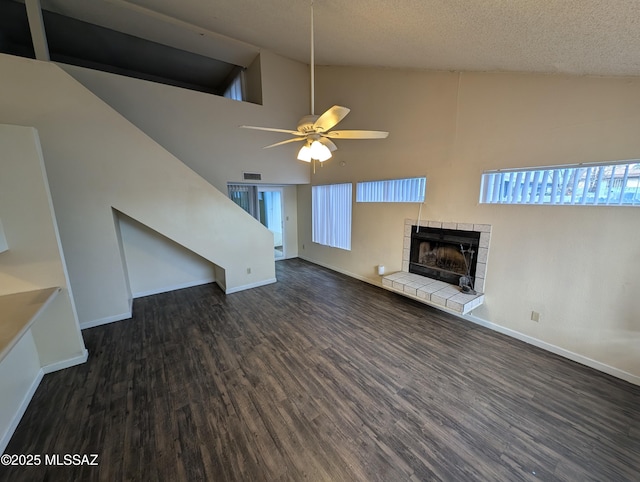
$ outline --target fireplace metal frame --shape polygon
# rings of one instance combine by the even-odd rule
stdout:
[[[461,276],[468,276],[471,280],[475,279],[477,259],[477,255],[480,244],[480,232],[475,231],[429,227],[419,226],[413,225],[411,231],[411,239],[409,265],[409,272],[417,274],[456,285],[458,285]],[[466,249],[472,249],[475,254],[471,260],[469,255],[465,256],[467,264],[469,263],[469,273],[460,273],[442,268],[438,267],[425,265],[418,262],[419,250],[420,244],[425,241],[436,244],[436,246],[452,246],[458,252],[460,252],[459,247],[461,245]]]

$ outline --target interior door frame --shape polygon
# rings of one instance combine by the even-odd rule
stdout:
[[[281,223],[282,239],[282,256],[274,258],[277,260],[286,259],[286,227],[285,218],[284,195],[284,191],[282,186],[267,185],[263,185],[257,184],[257,188],[258,196],[260,192],[279,192],[280,194]]]

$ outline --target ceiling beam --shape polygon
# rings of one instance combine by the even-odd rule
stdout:
[[[44,25],[40,0],[26,0],[25,2],[29,26],[36,59],[49,62],[50,58],[48,44]]]

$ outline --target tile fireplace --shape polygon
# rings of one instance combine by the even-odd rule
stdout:
[[[383,287],[437,307],[442,307],[461,314],[466,314],[484,302],[485,281],[491,232],[491,226],[487,224],[444,222],[423,220],[419,222],[415,220],[405,219],[402,271],[384,276],[382,280]]]

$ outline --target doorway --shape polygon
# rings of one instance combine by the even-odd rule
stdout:
[[[237,204],[272,232],[274,240],[274,258],[277,260],[284,259],[286,250],[283,217],[284,210],[283,191],[282,187],[274,186],[251,185],[245,184],[233,184],[229,183],[228,186],[229,197]]]
[[[259,221],[273,233],[274,241],[274,256],[276,260],[280,259],[284,259],[283,213],[282,192],[282,188],[274,187],[258,187]]]

